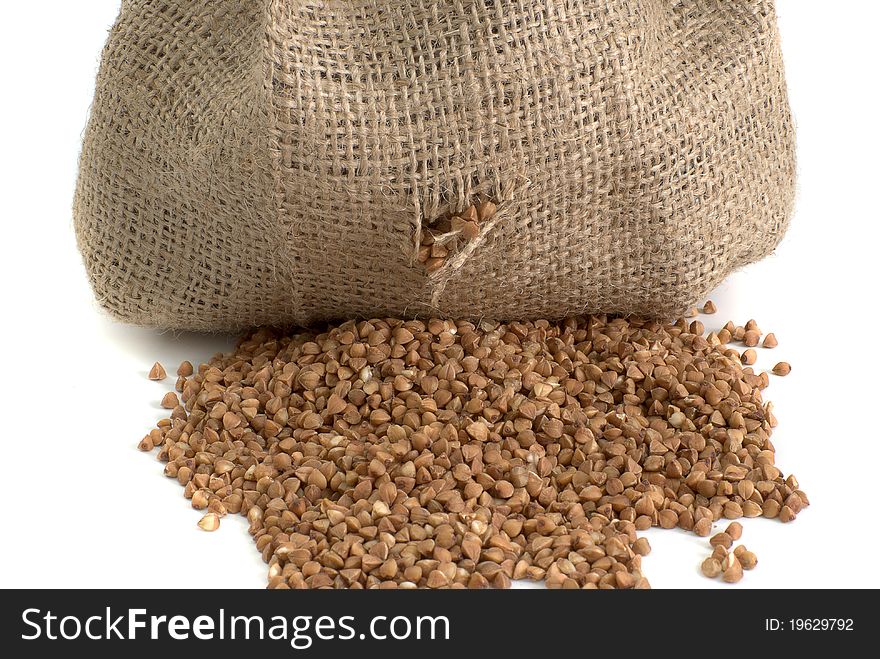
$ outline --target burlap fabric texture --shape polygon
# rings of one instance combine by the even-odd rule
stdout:
[[[218,331],[262,325],[295,325],[380,315],[512,319],[604,312],[669,316],[693,304],[733,270],[770,254],[784,233],[792,208],[795,176],[794,141],[773,2],[757,0],[602,0],[126,0],[105,49],[83,150],[74,210],[78,242],[97,297],[114,316],[131,323],[166,328]],[[480,199],[496,201],[499,212],[437,270],[429,273],[417,259],[421,228]]]

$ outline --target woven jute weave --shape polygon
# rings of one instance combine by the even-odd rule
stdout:
[[[773,2],[756,0],[310,0],[126,0],[106,46],[84,145],[74,211],[78,242],[97,297],[117,318],[144,326],[213,331],[264,325],[306,325],[333,319],[381,316],[522,319],[599,312],[669,316],[689,306],[735,269],[770,254],[784,233],[792,209],[795,177],[794,141]],[[417,260],[421,228],[464,209],[479,199],[493,200],[499,210],[473,240],[430,273]]]

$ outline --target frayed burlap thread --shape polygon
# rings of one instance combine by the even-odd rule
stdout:
[[[669,316],[693,304],[735,269],[768,255],[781,239],[792,211],[795,175],[794,140],[773,3],[761,0],[443,0],[166,0],[127,0],[106,45],[84,146],[74,209],[78,241],[95,292],[103,306],[122,321],[164,328],[217,331],[265,325],[308,325],[327,320],[379,316],[449,316],[457,318],[558,318],[587,311]],[[422,227],[446,214],[462,211],[478,198],[492,198],[499,210],[477,237],[431,274],[416,260]]]

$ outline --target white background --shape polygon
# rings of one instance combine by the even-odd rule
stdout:
[[[48,0],[39,3],[7,2],[0,11],[0,128],[4,137],[0,143],[0,315],[0,480],[5,504],[0,526],[0,587],[265,587],[266,571],[241,520],[226,518],[217,534],[204,534],[176,482],[162,477],[162,465],[135,445],[161,416],[158,402],[174,380],[159,385],[146,380],[146,370],[158,359],[173,372],[182,359],[202,360],[231,345],[232,337],[180,336],[122,326],[109,321],[94,304],[74,243],[70,212],[80,139],[86,121],[100,51],[119,4],[118,0]],[[788,378],[774,378],[766,396],[774,401],[780,425],[774,436],[779,467],[796,475],[813,503],[792,524],[746,519],[743,541],[759,555],[759,566],[736,587],[880,587],[874,555],[880,536],[876,520],[878,423],[877,283],[880,254],[877,105],[879,3],[866,1],[777,0],[791,93],[799,134],[799,201],[792,228],[776,255],[731,277],[713,296],[720,313],[706,321],[710,328],[754,318],[781,341],[776,351],[762,351],[758,366],[768,368],[783,358],[794,366]],[[654,551],[643,564],[654,587],[730,588],[699,576],[698,564],[708,552],[707,541],[680,531],[650,531]]]

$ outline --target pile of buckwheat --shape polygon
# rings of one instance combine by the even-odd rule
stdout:
[[[158,449],[167,476],[177,478],[194,508],[206,512],[199,526],[213,532],[226,514],[245,514],[258,549],[269,565],[269,588],[503,588],[520,579],[543,581],[551,588],[647,588],[640,560],[651,548],[636,532],[655,526],[684,529],[708,538],[715,520],[762,516],[789,521],[809,502],[793,478],[786,479],[774,464],[772,405],[761,400],[770,376],[754,372],[731,343],[737,340],[756,346],[761,334],[754,321],[707,334],[700,320],[673,323],[595,316],[559,322],[477,322],[376,320],[346,323],[321,333],[286,335],[263,329],[241,340],[233,353],[218,356],[196,369],[186,361],[178,371],[177,390],[162,401],[171,412],[139,445],[143,451]],[[155,380],[165,376],[161,366],[150,373]],[[791,370],[786,363],[773,370],[781,375]]]

